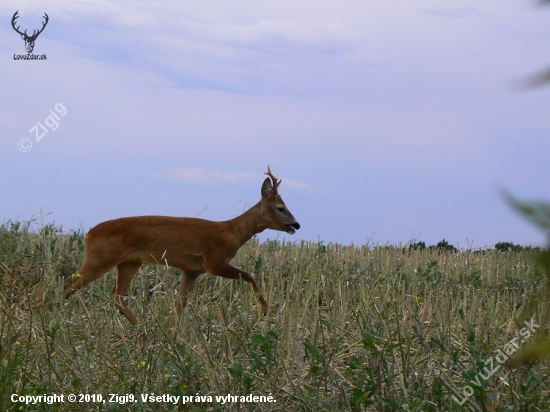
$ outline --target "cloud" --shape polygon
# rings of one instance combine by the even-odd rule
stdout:
[[[223,172],[194,168],[181,168],[167,171],[156,175],[157,178],[178,180],[200,185],[209,185],[221,182],[231,182],[233,183],[245,180],[250,180],[258,176],[257,174],[248,172]]]
[[[301,181],[285,179],[284,181],[284,185],[290,187],[303,191],[310,192],[319,191],[319,190],[312,186],[306,183]]]
[[[459,6],[455,7],[449,6],[433,6],[429,7],[416,8],[418,12],[423,13],[434,16],[446,18],[469,18],[473,16],[479,12],[476,7],[472,6]]]
[[[308,22],[286,19],[265,19],[253,24],[239,24],[235,22],[231,22],[222,26],[210,27],[209,31],[201,34],[210,38],[215,41],[231,47],[260,51],[264,55],[269,53],[282,54],[293,54],[305,52],[323,54],[331,54],[345,53],[349,48],[351,43],[350,35],[343,24],[336,22]]]
[[[173,85],[182,89],[220,90],[232,93],[309,95],[322,89],[329,91],[335,90],[342,79],[341,70],[354,73],[376,63],[371,55],[379,56],[370,50],[365,57],[361,51],[365,42],[363,29],[348,20],[349,8],[333,4],[308,12],[309,4],[296,5],[291,2],[254,4],[239,2],[217,6],[191,1],[176,3],[154,1],[140,4],[126,0],[114,3],[104,0],[83,3],[62,0],[39,7],[41,11],[46,6],[52,24],[57,24],[58,30],[49,30],[47,38],[65,44],[70,43],[71,53],[94,61],[145,70],[165,78]],[[8,0],[0,8],[8,14],[16,5],[15,0]],[[32,10],[20,13],[26,17]]]
[[[229,172],[209,170],[197,168],[179,168],[156,174],[156,178],[182,181],[197,185],[213,185],[221,183],[237,183],[254,180],[259,181],[265,179],[265,175],[252,172]],[[303,191],[317,191],[314,187],[302,181],[287,179],[283,179],[286,186]]]

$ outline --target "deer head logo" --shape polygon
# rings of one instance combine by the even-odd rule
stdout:
[[[34,30],[31,36],[27,35],[27,29],[25,32],[21,32],[19,29],[20,26],[15,27],[16,21],[18,17],[18,11],[16,11],[12,19],[12,26],[17,33],[19,33],[25,42],[25,46],[28,54],[33,52],[35,42],[39,34],[43,31],[47,24],[49,20],[48,14],[44,13],[45,23],[44,21],[43,26],[39,31]]]

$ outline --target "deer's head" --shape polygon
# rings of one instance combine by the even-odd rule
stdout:
[[[281,179],[277,179],[271,172],[269,165],[267,174],[269,177],[264,180],[261,190],[262,197],[261,201],[264,212],[267,216],[267,224],[269,229],[284,231],[290,234],[294,234],[300,227],[300,225],[287,208],[278,192],[278,187],[281,182]]]
[[[17,33],[19,33],[25,42],[25,46],[28,53],[32,53],[34,48],[35,41],[39,34],[43,31],[47,24],[49,20],[48,14],[44,13],[45,23],[44,21],[43,26],[39,31],[33,30],[33,35],[27,35],[27,29],[22,33],[19,29],[20,26],[15,27],[16,21],[18,17],[18,11],[16,11],[12,18],[12,26]]]

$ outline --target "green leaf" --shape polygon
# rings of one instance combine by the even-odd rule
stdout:
[[[238,360],[234,362],[232,366],[228,367],[228,369],[232,376],[239,378],[242,376],[244,368],[243,367],[241,363]]]

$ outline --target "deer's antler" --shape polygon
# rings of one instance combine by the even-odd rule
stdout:
[[[26,30],[25,33],[20,32],[19,29],[20,26],[19,25],[16,29],[16,26],[15,28],[16,20],[19,16],[18,15],[18,11],[16,11],[12,18],[12,26],[16,32],[23,36],[24,34],[26,37]]]
[[[19,29],[20,26],[15,27],[17,17],[18,18],[19,18],[18,13],[18,11],[16,11],[12,18],[12,26],[16,32],[28,39],[36,39],[41,32],[43,31],[47,24],[49,20],[49,16],[45,12],[43,18],[45,18],[45,23],[44,21],[43,26],[38,32],[35,30],[33,30],[33,34],[29,37],[26,29],[25,32],[21,32]]]
[[[44,17],[45,19],[45,23],[44,21],[43,26],[35,35],[33,30],[33,36],[31,37],[36,37],[43,31],[47,24],[49,20],[47,13],[44,13],[43,19]]]
[[[278,178],[274,176],[271,171],[269,165],[268,166],[268,170],[265,174],[269,176],[271,178],[272,182],[273,189],[275,193],[277,193],[277,189],[280,184],[283,181],[280,179],[276,179]]]

